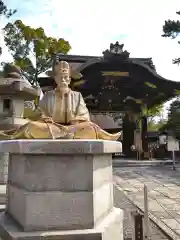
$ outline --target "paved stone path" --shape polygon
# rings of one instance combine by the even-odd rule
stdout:
[[[116,186],[114,188],[114,196],[115,206],[120,208],[124,210],[123,230],[124,232],[124,240],[132,240],[132,235],[133,229],[134,227],[132,222],[131,213],[137,210],[137,208],[126,196],[121,190],[120,192]],[[151,220],[150,223],[150,234],[151,240],[169,240],[171,239],[167,237]]]
[[[114,179],[117,186],[119,190],[123,191],[128,198],[138,207],[142,210],[144,209],[144,202],[143,189],[145,183],[148,189],[149,210],[149,214],[150,218],[154,221],[169,235],[174,239],[180,239],[180,166],[175,172],[169,167],[164,166],[162,167],[145,167],[133,168],[127,167],[114,169],[115,176]]]

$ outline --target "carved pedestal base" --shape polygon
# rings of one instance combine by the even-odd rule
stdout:
[[[122,228],[123,222],[122,210],[114,208],[113,197],[112,166],[112,153],[121,151],[121,143],[108,141],[93,140],[19,140],[17,141],[2,141],[0,144],[0,151],[10,151],[8,183],[8,197],[7,210],[1,217],[1,236],[4,240],[8,236],[13,239],[24,239],[28,237],[45,238],[52,239],[58,236],[61,239],[67,240],[76,239],[105,239],[123,240]]]

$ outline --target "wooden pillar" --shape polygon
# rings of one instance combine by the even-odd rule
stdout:
[[[147,118],[146,116],[142,116],[141,123],[141,128],[142,144],[143,154],[142,159],[149,159],[148,152],[148,146],[147,131]]]
[[[135,153],[133,152],[131,147],[132,147],[133,144],[134,146],[134,132],[136,128],[136,123],[129,118],[128,114],[125,114],[125,115],[123,119],[123,139],[122,143],[123,149],[123,153],[124,153],[126,157],[135,157]]]

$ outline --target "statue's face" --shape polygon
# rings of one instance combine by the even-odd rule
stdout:
[[[58,65],[56,67],[55,65],[54,72],[55,70],[55,75],[54,77],[58,87],[61,88],[68,88],[68,87],[70,83],[69,68],[65,67],[62,67]]]

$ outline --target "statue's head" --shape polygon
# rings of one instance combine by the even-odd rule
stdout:
[[[69,85],[71,80],[70,79],[70,68],[69,64],[65,61],[61,61],[57,63],[53,66],[53,76],[55,80],[58,87],[59,88],[68,88]]]

